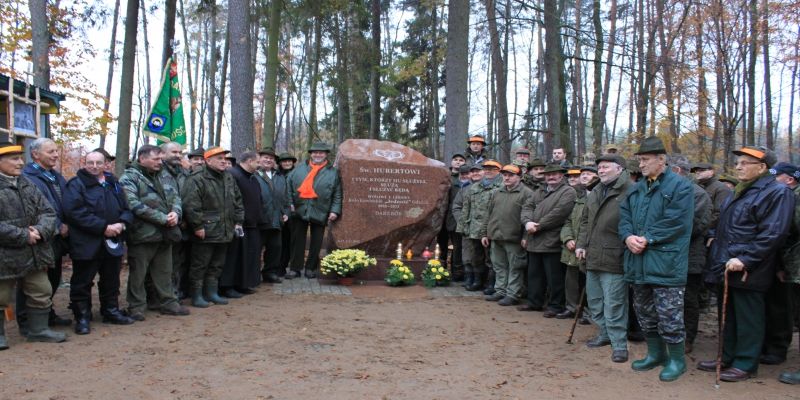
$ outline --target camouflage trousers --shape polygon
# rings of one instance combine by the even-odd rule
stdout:
[[[684,311],[684,287],[669,287],[653,285],[639,285],[633,284],[633,293],[634,307],[640,325],[645,333],[657,332],[667,344],[675,344],[683,342],[685,338]]]
[[[483,274],[486,267],[491,268],[489,250],[482,245],[479,239],[469,239],[465,237],[462,240],[462,257],[466,274],[467,273],[474,273]]]

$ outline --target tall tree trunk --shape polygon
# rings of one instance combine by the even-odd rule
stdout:
[[[222,123],[224,115],[224,107],[225,101],[226,85],[228,74],[228,69],[230,49],[231,26],[229,23],[226,28],[225,38],[223,48],[222,61],[220,79],[220,87],[216,114],[215,139],[214,141],[216,146],[220,145],[221,141]],[[229,11],[229,21],[231,17]],[[249,71],[253,71],[250,67]],[[236,114],[238,116],[238,110]]]
[[[469,127],[468,88],[468,57],[470,0],[450,0],[448,5],[447,40],[445,64],[446,77],[445,86],[445,133],[444,156],[449,157],[461,151],[465,141]]]
[[[599,113],[601,128],[601,139],[603,130],[607,124],[607,114],[609,98],[612,67],[614,59],[614,52],[616,48],[616,38],[617,32],[616,28],[617,20],[617,0],[610,0],[609,14],[610,24],[609,30],[608,51],[606,58],[606,70],[604,75],[603,84],[601,85],[602,99]],[[593,0],[593,12],[598,13],[596,22],[593,15],[593,19],[595,31],[595,37],[597,42],[602,42],[602,23],[598,24],[600,11],[600,5],[598,0]],[[623,77],[622,72],[622,66],[624,59],[624,53],[620,59],[620,81]],[[595,151],[598,155],[601,144],[597,143]],[[624,30],[625,34],[625,38],[627,38],[627,16]],[[594,110],[593,113],[593,127],[595,122],[594,119]],[[600,33],[598,37],[598,25]],[[602,46],[596,46],[600,47],[602,53]],[[617,93],[618,98],[621,93]]]
[[[603,37],[602,26],[600,18],[600,0],[593,0],[593,10],[592,19],[595,36],[594,69],[593,85],[594,87],[592,105],[592,116],[593,150],[594,154],[599,156],[601,152],[603,129],[605,122],[605,107],[607,107],[607,94],[603,94],[603,88],[601,80],[602,73]],[[613,51],[613,36],[610,36],[609,42],[609,56]],[[612,27],[615,26],[616,15],[611,15]],[[612,1],[612,10],[616,13],[616,0]],[[607,67],[608,72],[611,68],[610,62]],[[611,77],[607,72],[607,76]]]
[[[578,138],[585,138],[585,133],[586,123],[584,109],[583,83],[582,46],[580,36],[576,36],[574,52],[573,90],[575,113],[575,119],[572,123],[576,129],[576,133],[572,138],[575,144],[574,151],[567,150],[576,160],[583,156],[585,152],[585,142]],[[583,5],[582,0],[575,0],[575,26],[579,30],[582,25],[582,9]]]
[[[768,0],[762,0],[761,22],[762,36],[761,40],[763,52],[764,84],[764,90],[765,92],[764,99],[766,118],[766,148],[775,149],[775,136],[772,107],[772,97],[770,73],[769,46],[769,4]]]
[[[671,47],[671,40],[668,41],[662,16],[666,16],[664,4],[664,0],[655,0],[656,12],[656,17],[659,21],[658,26],[658,30],[660,49],[659,63],[661,67],[666,100],[667,116],[669,124],[670,142],[672,153],[681,153],[678,142],[678,134],[675,113],[675,96],[673,91],[672,74],[673,57]],[[656,121],[651,121],[654,126]]]
[[[796,151],[792,148],[794,131],[793,129],[794,105],[796,94],[796,84],[798,71],[798,67],[800,63],[800,26],[798,26],[797,37],[794,49],[794,64],[792,68],[789,113],[788,130],[787,135],[788,139],[789,159],[789,163],[794,163]]]
[[[184,54],[187,77],[187,84],[189,93],[190,103],[189,111],[190,119],[189,141],[187,145],[192,149],[195,145],[195,117],[197,105],[197,100],[196,93],[193,81],[191,58],[190,43],[188,39],[188,35],[185,18],[184,2],[183,0],[179,0],[182,30],[184,41]]]
[[[749,56],[749,62],[747,72],[747,88],[748,92],[747,113],[747,122],[746,139],[748,145],[755,145],[755,108],[756,104],[755,73],[757,60],[758,44],[759,39],[758,34],[759,33],[758,26],[760,20],[758,14],[758,0],[749,0],[750,18]]]
[[[163,43],[162,59],[161,66],[165,66],[172,55],[174,50],[175,25],[177,0],[165,0],[165,11]],[[188,46],[188,43],[184,44]]]
[[[113,79],[116,57],[116,35],[118,24],[119,16],[120,0],[115,0],[112,25],[111,40],[109,51],[108,65],[107,80],[103,105],[103,117],[100,123],[100,148],[104,148],[108,131],[108,123],[111,119],[111,116],[109,112],[110,104],[110,100],[113,83]]]
[[[564,77],[564,65],[563,54],[560,37],[561,13],[557,5],[557,0],[544,0],[545,53],[544,58],[546,80],[545,85],[545,91],[547,99],[547,112],[548,128],[545,137],[545,154],[550,154],[553,148],[561,147],[565,149],[571,149],[569,137],[569,127],[566,115],[566,99]]]
[[[278,54],[279,39],[280,35],[281,15],[283,4],[283,0],[272,0],[270,4],[269,13],[267,63],[267,68],[265,72],[264,105],[265,103],[264,118],[264,126],[262,134],[262,146],[267,147],[273,147],[276,124],[276,109],[277,77],[279,65]]]
[[[207,110],[207,139],[209,148],[216,145],[215,120],[216,116],[215,111],[215,105],[217,94],[217,68],[219,57],[219,47],[217,43],[217,39],[218,35],[217,18],[218,7],[215,0],[212,0],[209,5],[210,9],[209,20],[209,36],[208,43],[210,47],[206,62],[207,70],[207,81],[208,89],[206,93],[207,105],[206,112]],[[226,79],[223,76],[221,80]]]
[[[703,42],[704,29],[702,16],[698,15],[696,20],[695,41],[695,55],[697,59],[698,83],[698,98],[697,106],[698,120],[697,135],[699,139],[699,150],[702,157],[706,152],[705,145],[705,141],[709,135],[707,114],[708,106],[708,93],[705,76],[705,71],[703,55]]]
[[[44,89],[49,89],[50,85],[50,66],[49,57],[50,35],[50,26],[47,15],[47,0],[30,0],[28,1],[31,20],[32,46],[31,60],[33,65],[33,84]]]
[[[350,121],[349,86],[349,82],[346,64],[347,56],[345,48],[342,38],[342,27],[340,21],[340,16],[334,16],[335,21],[333,30],[334,46],[336,54],[336,66],[337,84],[335,85],[337,109],[337,143],[340,143],[351,136]]]
[[[371,0],[371,12],[372,58],[373,61],[370,82],[370,96],[371,100],[370,107],[370,124],[369,137],[372,139],[378,139],[380,130],[380,82],[381,60],[381,29],[380,25],[381,15],[381,4],[380,0]]]
[[[129,158],[131,118],[134,81],[134,74],[138,20],[139,0],[127,0],[125,24],[125,35],[123,47],[122,68],[120,80],[120,97],[118,119],[118,125],[115,172],[117,176],[121,176],[124,170],[126,162]]]
[[[440,109],[439,100],[439,66],[438,43],[439,38],[438,34],[440,27],[440,20],[436,4],[431,5],[431,27],[433,32],[432,43],[430,53],[430,67],[428,72],[430,84],[430,118],[429,131],[432,144],[432,158],[437,159],[441,159],[440,148],[439,110]]]
[[[255,149],[254,131],[253,86],[253,76],[250,51],[250,0],[230,0],[228,20],[231,71],[230,76],[231,98],[231,107],[233,118],[231,118],[231,150],[237,155],[244,151]],[[264,146],[271,146],[272,142]],[[225,80],[224,74],[221,80]]]
[[[315,11],[313,28],[314,32],[314,49],[310,52],[313,57],[311,69],[310,86],[309,122],[309,129],[307,142],[309,148],[318,135],[317,108],[317,93],[318,89],[320,56],[322,47],[322,17],[318,8]]]
[[[497,109],[497,141],[499,153],[498,158],[502,163],[506,163],[510,161],[511,143],[509,132],[509,125],[507,99],[507,79],[502,56],[496,19],[497,15],[495,4],[495,0],[484,0],[487,12],[487,18],[491,47],[491,59],[496,91],[495,102]]]
[[[144,41],[143,45],[145,58],[145,62],[144,69],[146,80],[144,88],[145,89],[144,94],[145,113],[149,111],[152,105],[151,94],[152,87],[151,84],[150,57],[149,47],[150,47],[148,32],[147,17],[145,2],[145,0],[140,0],[140,5],[142,17],[143,37]],[[145,141],[148,141],[149,137],[145,136]]]

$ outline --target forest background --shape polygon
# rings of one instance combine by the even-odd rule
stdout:
[[[67,144],[90,143],[113,149],[124,159],[146,140],[141,127],[160,86],[163,65],[173,52],[178,61],[190,147],[223,145],[237,152],[271,146],[300,155],[315,140],[339,143],[349,138],[371,138],[396,141],[416,148],[431,157],[445,160],[464,148],[468,135],[486,135],[492,156],[507,162],[515,146],[525,146],[544,156],[555,147],[566,147],[577,164],[591,159],[608,143],[618,144],[628,156],[645,136],[659,135],[673,152],[728,168],[734,162],[729,151],[743,144],[773,147],[782,160],[797,161],[798,53],[800,46],[800,2],[751,0],[477,0],[218,0],[101,0],[0,0],[0,72],[67,95],[60,114],[51,120],[55,138]]]

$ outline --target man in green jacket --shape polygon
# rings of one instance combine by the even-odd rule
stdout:
[[[783,253],[783,263],[784,271],[779,272],[779,280],[783,280],[790,284],[793,303],[795,307],[800,306],[800,182],[800,168],[794,167],[794,171],[790,174],[788,170],[776,176],[776,180],[786,185],[792,189],[795,195],[795,207],[792,224],[789,237],[786,242]],[[779,378],[781,382],[789,384],[800,384],[800,371],[784,371]],[[797,310],[794,310],[794,314],[797,315]]]
[[[182,218],[179,224],[181,231],[181,241],[172,244],[172,272],[173,286],[176,292],[176,295],[179,300],[185,298],[188,294],[188,270],[189,266],[187,256],[190,252],[190,246],[189,235],[186,228],[185,219]],[[177,185],[176,188],[179,196],[190,171],[183,167],[183,162],[182,147],[179,143],[173,142],[168,142],[161,145],[161,149],[163,153],[163,166],[160,173],[164,178],[171,177]],[[153,290],[148,290],[148,299],[150,294]]]
[[[287,179],[292,215],[290,220],[292,240],[291,270],[299,277],[301,270],[305,266],[305,277],[311,279],[316,278],[319,265],[319,254],[321,250],[325,227],[339,218],[342,212],[342,191],[341,180],[338,170],[331,165],[328,156],[331,150],[329,145],[323,142],[316,142],[309,149],[310,160],[299,165],[290,173]],[[304,264],[304,254],[306,243],[306,237],[309,230],[311,234],[307,259]]]
[[[48,327],[49,314],[52,306],[51,296],[52,290],[47,274],[47,269],[53,267],[53,253],[50,241],[56,234],[56,214],[45,197],[31,181],[21,175],[25,164],[24,154],[22,146],[11,143],[0,143],[0,223],[0,249],[3,253],[3,257],[0,261],[0,351],[9,348],[5,335],[4,325],[5,317],[4,310],[11,303],[14,292],[14,287],[17,282],[22,285],[28,309],[28,331],[27,340],[31,342],[64,342],[67,336],[60,332],[51,331]]]
[[[625,168],[625,159],[615,154],[607,154],[596,159],[600,183],[587,195],[585,208],[581,216],[580,231],[576,245],[576,256],[586,262],[586,294],[589,313],[598,328],[598,334],[586,343],[588,347],[593,348],[612,345],[612,362],[627,362],[628,286],[623,277],[623,263],[624,245],[619,239],[618,230],[620,214],[620,205],[632,183]]]
[[[481,228],[481,244],[485,247],[491,246],[490,254],[495,274],[495,293],[486,297],[486,301],[497,301],[500,306],[509,306],[517,304],[523,293],[524,281],[524,273],[527,263],[525,250],[521,245],[524,231],[520,219],[523,206],[533,207],[533,192],[521,183],[522,170],[516,165],[507,165],[502,168],[503,186],[496,190],[488,203],[488,217]]]
[[[576,257],[576,243],[580,230],[580,220],[585,204],[587,192],[587,187],[581,182],[582,170],[577,167],[570,167],[566,174],[568,183],[576,192],[575,204],[569,218],[560,231],[560,236],[562,244],[561,262],[565,267],[566,272],[565,281],[565,291],[566,309],[557,315],[556,319],[570,319],[574,317],[580,301],[581,281],[581,276],[585,267],[584,263]]]
[[[151,278],[157,302],[160,306],[159,310],[162,314],[173,315],[189,315],[189,310],[179,304],[172,283],[172,242],[180,242],[181,234],[178,225],[182,214],[181,203],[176,181],[169,175],[161,175],[162,161],[162,151],[158,146],[144,145],[137,151],[137,161],[127,168],[120,179],[129,206],[134,216],[134,222],[128,237],[128,256],[129,274],[127,291],[128,315],[135,320],[141,321],[145,319],[144,314],[148,301],[145,285],[145,279],[148,274]]]
[[[684,355],[685,328],[684,323],[684,292],[687,278],[689,246],[692,229],[692,218],[686,218],[694,213],[694,192],[692,183],[669,170],[666,161],[666,148],[658,137],[647,137],[641,144],[637,153],[643,178],[633,186],[621,204],[620,214],[619,237],[626,245],[624,260],[625,279],[633,285],[635,310],[641,326],[647,337],[648,351],[647,357],[633,362],[631,367],[638,372],[665,365],[659,376],[662,381],[675,381],[686,371]],[[664,351],[665,342],[668,356]]]
[[[564,287],[565,270],[560,261],[561,249],[560,232],[563,225],[568,220],[575,203],[576,191],[566,183],[564,177],[565,169],[557,164],[549,164],[544,171],[545,186],[533,192],[535,208],[523,207],[521,219],[527,233],[523,239],[528,254],[527,287],[528,304],[518,306],[519,311],[540,311],[546,307],[544,317],[551,318],[564,311],[565,296]]]
[[[225,156],[230,152],[219,147],[214,147],[204,153],[205,165],[192,173],[186,182],[181,194],[185,218],[189,229],[192,234],[192,250],[189,276],[192,305],[201,308],[209,307],[209,302],[222,305],[227,304],[227,300],[220,297],[218,291],[218,280],[224,267],[227,246],[232,240],[235,232],[243,232],[244,210],[240,192],[232,176],[225,169],[226,163]]]
[[[479,182],[475,182],[467,188],[464,194],[461,216],[458,225],[464,236],[462,240],[464,264],[471,268],[465,271],[473,276],[466,278],[473,283],[465,288],[469,291],[478,291],[484,289],[485,266],[489,257],[487,250],[481,243],[481,226],[486,222],[489,202],[492,194],[500,186],[499,171],[502,166],[495,161],[489,160],[483,164],[483,179]]]

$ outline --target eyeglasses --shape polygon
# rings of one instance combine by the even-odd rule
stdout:
[[[738,162],[735,162],[734,166],[739,166],[752,165],[763,164],[763,162],[742,161],[741,161],[736,161]]]

